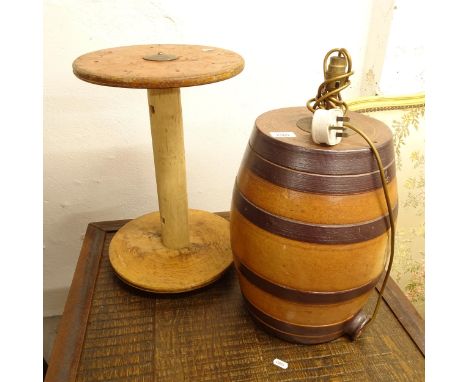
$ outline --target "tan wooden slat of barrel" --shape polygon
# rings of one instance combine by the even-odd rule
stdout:
[[[383,269],[388,239],[387,233],[367,241],[350,244],[335,244],[331,245],[301,242],[276,235],[258,227],[245,218],[234,206],[231,212],[231,244],[233,253],[238,257],[240,261],[265,278],[283,285],[302,290],[319,291],[343,290],[358,287],[379,276]]]
[[[324,194],[317,194],[298,191],[281,187],[267,181],[256,175],[246,167],[242,165],[237,180],[238,188],[248,200],[257,206],[273,214],[305,222],[317,224],[350,224],[372,220],[387,214],[387,206],[382,189],[362,193],[342,195]],[[388,185],[393,207],[397,205],[397,183],[395,177]]]
[[[100,85],[131,88],[153,89],[176,88],[194,86],[217,82],[233,77],[242,71],[244,66],[244,61],[240,55],[231,51],[215,47],[195,45],[158,44],[115,47],[88,53],[77,58],[73,63],[73,70],[76,76],[85,81]],[[156,55],[160,53],[177,56],[177,60],[169,61],[149,61],[144,59],[145,56]]]

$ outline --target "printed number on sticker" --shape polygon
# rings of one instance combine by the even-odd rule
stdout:
[[[288,137],[296,137],[296,134],[293,132],[270,132],[271,136],[275,138]]]

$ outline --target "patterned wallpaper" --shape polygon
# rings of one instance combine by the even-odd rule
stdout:
[[[425,196],[424,111],[424,96],[419,95],[419,105],[406,105],[402,107],[388,105],[379,107],[379,103],[375,103],[375,108],[369,108],[369,104],[362,112],[367,115],[380,120],[392,129],[396,159],[399,202],[399,209],[397,221],[395,257],[391,275],[415,306],[419,313],[424,317],[425,285]],[[350,102],[350,110],[359,110],[363,105],[354,105]]]

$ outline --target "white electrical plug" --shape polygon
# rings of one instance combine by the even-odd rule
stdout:
[[[313,114],[311,125],[311,133],[313,141],[318,144],[335,145],[341,142],[342,138],[342,134],[336,135],[343,132],[343,119],[344,114],[342,109],[335,108],[333,109],[316,109]]]

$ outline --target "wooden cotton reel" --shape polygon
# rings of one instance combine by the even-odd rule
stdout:
[[[100,85],[129,88],[147,88],[159,206],[160,211],[147,214],[128,223],[117,232],[110,243],[109,254],[111,264],[118,276],[128,283],[140,289],[162,293],[174,293],[192,290],[203,286],[217,279],[233,261],[229,243],[229,223],[224,219],[209,212],[188,209],[180,87],[196,86],[221,81],[232,77],[243,71],[244,61],[237,53],[218,48],[192,45],[140,45],[106,49],[86,54],[76,59],[73,64],[73,70],[76,76],[85,81]]]
[[[304,106],[270,111],[258,117],[236,180],[231,211],[231,243],[236,267],[247,308],[257,322],[268,331],[288,341],[310,344],[330,341],[344,334],[355,336],[363,326],[365,317],[361,310],[384,270],[386,259],[389,224],[386,205],[378,167],[372,152],[366,142],[352,131],[336,146],[325,146],[314,144],[309,133],[300,126],[310,126],[311,113]],[[393,144],[391,131],[382,122],[357,113],[347,112],[351,124],[358,127],[372,139],[378,150],[384,165],[394,213],[397,208],[397,193]]]

